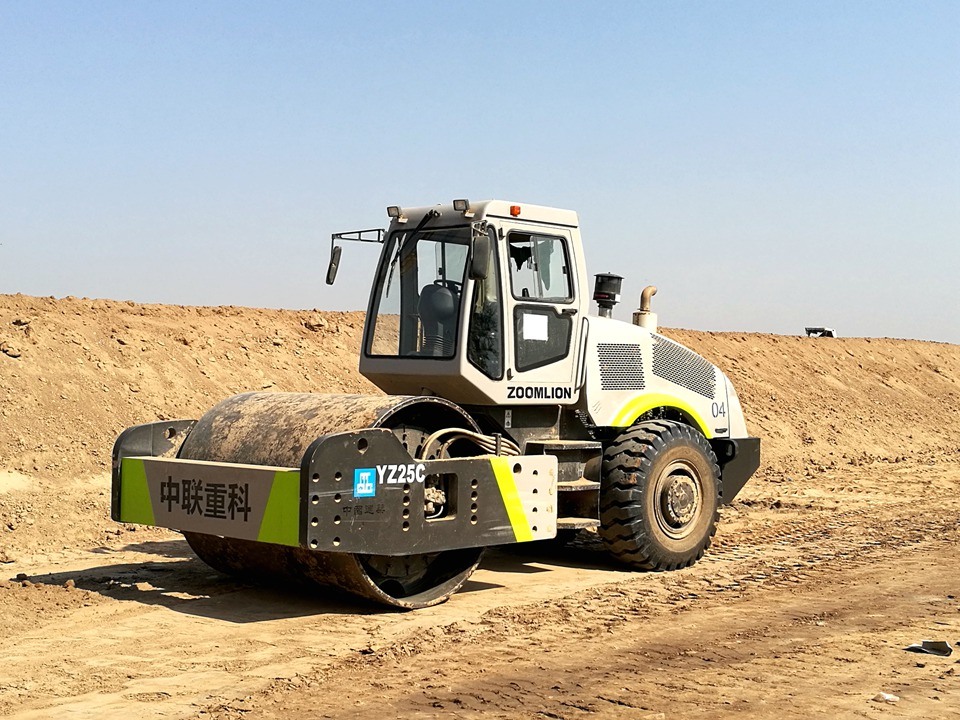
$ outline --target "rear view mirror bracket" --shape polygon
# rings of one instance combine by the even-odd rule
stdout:
[[[334,284],[337,274],[343,246],[337,245],[338,241],[345,242],[371,242],[383,243],[385,238],[385,232],[382,228],[335,233],[331,234],[331,242],[330,259],[326,276],[326,282],[329,286]]]

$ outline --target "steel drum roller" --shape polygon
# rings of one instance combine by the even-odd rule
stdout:
[[[476,425],[458,407],[437,397],[272,393],[251,393],[232,397],[216,405],[198,421],[179,450],[178,457],[185,459],[298,468],[309,445],[323,435],[351,430],[380,427],[391,428],[413,454],[426,435],[439,428],[453,426],[476,430]],[[396,557],[331,553],[184,531],[185,540],[202,560],[216,569],[245,580],[259,581],[285,579],[313,586],[336,588],[400,608],[413,609],[440,603],[467,580],[479,562],[483,549],[451,550],[433,554]]]

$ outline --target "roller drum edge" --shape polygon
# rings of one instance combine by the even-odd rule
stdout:
[[[482,547],[400,558],[320,552],[307,549],[184,531],[185,538],[198,557],[213,568],[246,581],[262,582],[280,579],[316,587],[333,587],[395,608],[416,609],[440,603],[463,586],[480,562]],[[395,412],[423,399],[406,397],[277,393],[251,393],[226,399],[205,414],[188,435],[177,456],[185,459],[298,468],[307,449],[318,437],[335,432],[382,426]],[[449,409],[457,406],[441,401]]]
[[[334,588],[380,603],[403,609],[418,609],[438,604],[460,589],[476,568],[482,556],[482,548],[452,551],[440,554],[449,560],[454,572],[444,580],[415,594],[399,597],[383,591],[371,577],[366,565],[367,556],[321,552],[232,538],[227,538],[191,532],[183,532],[185,539],[200,559],[213,568],[242,580],[261,583],[279,580],[315,588]]]

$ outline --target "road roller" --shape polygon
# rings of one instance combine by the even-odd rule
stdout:
[[[335,282],[346,241],[382,245],[366,315],[358,370],[385,394],[368,395],[252,392],[224,399],[199,419],[154,422],[128,428],[117,438],[112,455],[112,516],[115,521],[176,529],[210,567],[246,580],[285,578],[321,591],[333,589],[399,609],[419,609],[447,600],[469,579],[487,547],[541,541],[561,544],[581,532],[593,532],[615,559],[636,570],[670,570],[692,565],[710,548],[723,504],[731,502],[760,464],[760,439],[749,435],[736,390],[723,372],[698,354],[659,333],[651,302],[657,288],[645,288],[631,323],[612,318],[623,278],[612,273],[597,275],[591,300],[577,213],[515,202],[458,200],[433,207],[388,207],[389,227],[333,234],[326,281]]]

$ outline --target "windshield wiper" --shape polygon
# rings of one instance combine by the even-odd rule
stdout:
[[[403,239],[398,241],[396,250],[391,261],[386,287],[384,294],[388,295],[392,283],[392,279],[394,271],[404,245],[416,239],[429,221],[435,218],[440,217],[441,213],[435,209],[430,209],[424,216],[410,235]]]

